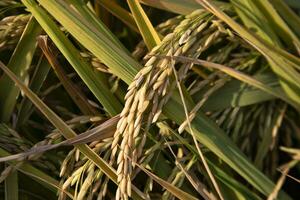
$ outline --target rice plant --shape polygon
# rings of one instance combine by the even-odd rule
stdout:
[[[248,199],[288,200],[300,198],[297,190],[299,186],[300,134],[299,120],[300,102],[300,58],[299,2],[286,0],[242,0],[189,0],[185,1],[169,0],[129,0],[125,1],[117,0],[5,0],[0,2],[0,177],[1,199],[15,200],[20,199],[98,199],[203,199],[207,200]]]

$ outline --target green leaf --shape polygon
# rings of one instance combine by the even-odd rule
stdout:
[[[8,175],[5,180],[5,200],[15,200],[19,198],[18,179],[18,173],[16,170]]]
[[[222,11],[216,6],[210,2],[206,0],[197,0],[198,2],[226,23],[244,39],[253,46],[265,56],[269,63],[273,71],[277,74],[281,81],[283,88],[292,100],[293,100],[300,105],[300,95],[299,97],[300,89],[300,84],[298,80],[300,79],[300,73],[296,70],[299,66],[299,59],[282,49],[275,47],[266,41],[251,32],[247,29],[240,25]]]
[[[135,75],[141,67],[128,53],[123,50],[108,38],[107,38],[105,33],[100,30],[96,30],[87,20],[82,17],[68,6],[65,2],[60,0],[56,1],[38,0],[41,4],[50,14],[55,16],[59,21],[78,41],[95,55],[106,65],[110,67],[111,72],[117,75],[128,84],[133,80]],[[46,16],[39,16],[39,12],[41,12],[41,8],[32,0],[22,0],[24,3],[34,15],[36,17],[41,20]],[[54,38],[49,29],[48,34],[55,43]],[[47,19],[47,23],[41,23],[41,26],[47,26],[48,21]],[[61,49],[65,48],[61,44],[60,46],[56,45]],[[122,68],[118,67],[114,66],[122,66]],[[60,37],[64,37],[61,34]]]
[[[96,29],[102,30],[103,34],[108,38],[117,46],[121,48],[125,51],[127,51],[127,49],[123,47],[122,43],[119,41],[115,35],[113,35],[109,29],[105,29],[105,27],[104,23],[100,21],[97,17],[91,10],[84,1],[79,0],[68,0],[76,9],[76,11],[79,11],[80,15],[82,15],[84,19],[86,19],[89,24],[90,22],[91,28],[92,26],[95,30]],[[130,53],[128,52],[127,52],[128,54]]]
[[[93,68],[84,61],[81,57],[78,50],[74,46],[62,32],[44,10],[43,10],[36,4],[32,1],[24,1],[25,6],[34,5],[30,9],[34,16],[56,45],[73,67],[78,74],[86,84],[108,113],[112,116],[116,115],[120,112],[122,108],[121,104],[115,96],[111,92],[107,86],[95,72]]]
[[[273,30],[282,40],[286,42],[286,43],[290,48],[294,48],[296,50],[300,47],[300,43],[299,39],[296,35],[290,28],[275,9],[273,6],[273,1],[272,3],[268,1],[262,0],[258,0],[260,1],[257,1],[256,5],[260,11],[262,13],[266,16],[267,20],[270,24]]]
[[[161,56],[163,57],[170,58],[186,63],[192,63],[200,65],[205,67],[219,70],[231,76],[232,77],[237,79],[250,85],[260,89],[260,90],[265,91],[265,92],[281,99],[293,106],[297,109],[300,110],[300,106],[294,102],[289,99],[282,91],[276,90],[272,87],[270,87],[254,78],[234,69],[220,64],[209,62],[204,60],[196,59],[180,56],[171,56],[173,57]]]
[[[300,23],[300,19],[298,15],[284,2],[286,1],[281,0],[272,0],[272,4],[276,10],[277,10],[280,15],[286,22],[295,33],[300,37],[300,29],[298,25]],[[298,1],[298,6],[300,6],[299,2]],[[289,3],[288,2],[288,1],[285,2]]]
[[[112,14],[127,25],[129,27],[136,32],[139,33],[139,30],[131,13],[130,13],[115,2],[110,0],[96,0],[96,3],[102,6],[106,9]]]
[[[42,36],[38,38],[38,42],[39,46],[42,50],[48,61],[55,72],[58,78],[71,98],[81,111],[84,115],[96,115],[98,114],[96,110],[88,103],[88,99],[85,95],[72,81],[67,75],[63,67],[61,66],[54,53],[55,51],[51,46],[51,42],[49,45],[48,37],[46,36]]]
[[[138,0],[142,3],[149,6],[161,9],[174,13],[186,15],[198,9],[204,8],[202,6],[195,2],[197,1],[193,0],[183,0],[185,1],[179,0]],[[213,1],[219,6],[223,6],[228,4],[226,3],[217,1]]]
[[[204,105],[202,109],[205,111],[215,111],[225,109],[231,107],[240,107],[259,103],[277,98],[272,95],[254,87],[250,87],[242,81],[236,80],[232,80],[227,83],[217,92],[212,94],[208,99]],[[274,91],[278,92],[278,94],[282,94],[283,92],[282,88],[281,88],[277,78],[274,74],[270,73],[261,73],[252,77],[266,85],[272,87]],[[200,91],[193,95],[193,97],[195,102],[200,101],[203,96],[203,92]]]
[[[42,29],[34,18],[31,18],[28,23],[13,54],[10,59],[8,66],[11,70],[24,80],[28,74],[28,70],[31,64],[32,59],[37,45],[36,37],[41,33]],[[14,84],[14,82],[9,79],[6,75],[3,75],[0,80],[0,103],[1,101],[0,108],[1,112],[0,113],[0,121],[8,122],[11,116],[20,92],[18,88]]]
[[[159,36],[155,30],[146,14],[139,3],[139,1],[137,0],[127,0],[127,2],[129,6],[137,25],[145,43],[148,49],[150,50],[159,44],[161,41],[159,37]]]
[[[34,92],[38,94],[47,76],[50,69],[50,66],[47,60],[43,55],[40,59],[38,64],[37,65],[34,73],[29,84],[29,88]],[[17,127],[21,126],[30,116],[32,112],[32,104],[30,100],[28,98],[24,97],[21,102],[18,114],[17,123]]]

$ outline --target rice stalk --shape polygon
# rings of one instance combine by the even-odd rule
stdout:
[[[31,148],[32,144],[30,141],[25,138],[20,136],[16,131],[10,128],[6,125],[4,124],[0,124],[0,140],[1,148],[2,148],[11,153],[16,153],[20,152],[27,151]],[[28,158],[32,161],[34,161],[33,164],[35,166],[57,175],[58,175],[58,171],[53,161],[44,156],[39,155],[39,160],[35,157]],[[22,160],[18,160],[20,161],[15,168],[12,164],[8,167],[12,169],[3,171],[2,178],[5,176],[9,175],[9,172],[11,172],[18,168],[18,166],[22,165]]]
[[[129,86],[127,94],[125,98],[126,102],[123,110],[120,116],[121,118],[118,124],[112,145],[112,162],[117,150],[119,139],[122,135],[122,141],[120,145],[120,151],[117,158],[118,170],[118,179],[120,186],[117,192],[118,196],[125,199],[130,195],[130,187],[126,187],[129,185],[133,167],[126,157],[129,156],[135,163],[141,152],[144,144],[147,131],[152,123],[155,123],[160,115],[162,107],[166,102],[170,93],[167,93],[167,89],[171,91],[175,87],[174,83],[170,83],[172,79],[171,76],[172,70],[168,61],[164,59],[158,60],[152,56],[158,53],[172,56],[193,54],[193,57],[198,57],[211,46],[221,40],[219,37],[227,32],[225,28],[216,20],[210,24],[201,18],[208,16],[198,11],[185,18],[174,30],[174,32],[166,35],[161,44],[153,49],[144,59],[148,59],[143,69],[136,76],[133,83]],[[179,69],[179,80],[184,80],[188,71],[194,65],[190,64],[184,64]],[[144,134],[138,135],[142,126],[145,128]],[[145,120],[146,126],[142,125]],[[202,35],[200,40],[196,39]],[[209,29],[204,28],[209,25]],[[219,87],[223,85],[221,83]],[[197,17],[202,15],[202,17]]]
[[[278,193],[283,185],[288,173],[292,167],[294,167],[297,163],[298,162],[294,160],[290,162],[281,167],[282,168],[281,170],[282,174],[278,180],[276,186],[274,188],[273,192],[269,194],[268,198],[266,199],[269,200],[275,200],[277,198],[278,194]]]
[[[117,192],[118,196],[125,199],[127,195],[130,196],[130,190],[127,186],[130,182],[130,178],[133,166],[126,160],[126,156],[132,157],[134,163],[137,159],[145,142],[145,134],[149,128],[150,124],[156,122],[161,112],[161,110],[168,98],[165,92],[176,85],[170,84],[171,70],[168,66],[168,61],[163,59],[157,63],[156,58],[150,56],[157,53],[162,54],[164,53],[159,49],[166,49],[165,54],[174,56],[179,55],[188,55],[192,54],[193,57],[197,58],[206,50],[215,43],[221,42],[220,35],[228,34],[228,30],[226,30],[219,20],[213,20],[206,31],[204,27],[208,26],[208,22],[204,22],[200,19],[197,23],[190,18],[197,16],[199,10],[197,14],[193,13],[184,20],[175,28],[173,33],[166,35],[161,44],[155,48],[145,57],[148,61],[145,66],[137,75],[134,82],[129,86],[127,94],[125,98],[126,101],[125,106],[121,114],[121,119],[118,124],[112,147],[113,152],[112,157],[116,154],[119,138],[122,134],[122,141],[120,145],[121,150],[118,156],[117,162],[120,187]],[[194,111],[199,109],[203,105],[205,101],[214,91],[223,86],[226,81],[220,80],[216,87],[207,93],[202,102],[198,104]],[[184,80],[188,72],[188,70],[192,68],[193,64],[184,64],[179,70],[179,77],[180,81]],[[146,123],[144,135],[137,137],[139,133],[143,121],[147,122]],[[227,55],[238,45],[234,45],[234,47],[229,49]],[[197,41],[197,37],[202,33],[203,32],[201,39]],[[165,66],[159,71],[159,65]],[[152,84],[153,84],[152,90],[148,91]],[[226,56],[221,57],[225,60]],[[146,109],[150,107],[151,111]],[[230,35],[231,39],[234,36]]]
[[[197,161],[194,157],[186,156],[186,160],[190,161],[186,164],[185,168],[179,161],[184,159],[180,156],[176,156],[174,152],[169,144],[165,139],[167,145],[175,160],[175,164],[177,167],[176,174],[173,178],[172,183],[172,185],[176,185],[180,187],[183,183],[185,177],[187,178],[196,191],[198,191],[204,199],[208,200],[209,199],[214,200],[212,199],[217,199],[214,195],[208,192],[204,184],[200,183],[196,178],[197,177],[192,177],[189,171],[192,167]],[[170,193],[168,192],[163,194],[163,199],[169,199],[170,197]],[[171,175],[169,179],[171,179]],[[174,170],[175,171],[176,167]]]
[[[175,78],[178,90],[179,90],[180,95],[183,106],[187,121],[188,127],[190,131],[195,145],[200,157],[203,164],[209,176],[210,180],[215,188],[220,199],[223,200],[224,198],[216,181],[215,178],[212,173],[201,150],[197,141],[194,133],[191,126],[191,122],[189,119],[188,110],[185,101],[183,91],[180,84],[176,70],[173,63],[172,68]],[[171,62],[175,63],[171,58]],[[212,36],[214,36],[213,34]],[[208,41],[207,43],[209,43]]]
[[[62,179],[62,188],[67,189],[72,186],[76,185],[77,190],[78,192],[77,199],[84,199],[88,196],[92,196],[97,195],[102,197],[106,195],[105,190],[101,190],[107,186],[108,180],[102,176],[105,175],[100,170],[95,168],[96,166],[86,158],[82,158],[80,154],[76,155],[78,153],[74,148],[66,157],[62,164],[61,169],[60,175]],[[104,159],[108,160],[110,153],[110,147],[112,138],[108,138],[101,141],[96,141],[92,142],[89,146],[91,147],[93,151],[100,155],[104,155]],[[86,176],[91,177],[86,181]],[[92,193],[88,192],[88,191],[92,190]],[[65,194],[61,193],[60,195],[62,196]]]
[[[164,66],[169,63],[166,60],[158,62],[156,59],[150,56],[150,58],[145,65],[146,67],[137,75],[136,80],[135,86],[131,85],[128,93],[125,98],[127,100],[131,98],[132,104],[127,101],[125,106],[128,110],[123,110],[123,115],[127,117],[130,113],[130,118],[137,117],[137,120],[130,124],[131,128],[135,128],[136,134],[138,134],[138,129],[145,128],[146,131],[150,126],[142,127],[140,123],[142,123],[143,119],[143,110],[141,110],[142,106],[146,111],[146,106],[151,99],[147,96],[147,92],[153,98],[155,103],[151,110],[150,114],[146,120],[149,124],[153,121],[157,120],[164,104],[159,102],[159,94],[166,95],[166,91],[168,87],[169,83],[168,79],[170,78],[171,69]],[[172,40],[173,37],[179,39],[186,36],[189,33],[184,30],[189,26],[186,19],[181,27],[174,27],[178,33],[182,33],[178,35],[174,33],[170,34],[164,39],[162,44],[161,51],[158,47],[148,54],[150,55],[154,52],[166,52],[168,56],[173,52],[167,49],[171,46],[167,44]],[[201,32],[207,24],[206,22],[204,27],[203,25],[195,31],[197,32],[192,34],[191,33],[192,39],[186,38],[184,42],[182,38],[180,42],[187,53],[190,48],[192,49],[193,45],[192,45],[195,41],[196,34]],[[127,135],[127,140],[136,140],[139,146],[131,152],[133,156],[134,154],[136,161],[140,155],[137,154],[141,154],[142,148],[145,139],[145,135],[140,138],[129,137]],[[199,24],[203,21],[197,20],[198,16],[194,14],[194,19],[189,21],[195,24]],[[141,80],[150,72],[152,77],[154,77],[150,83],[151,77],[147,77],[148,81]],[[155,90],[150,93],[146,87],[151,87],[152,84]],[[139,89],[141,90],[137,92],[141,95],[138,97],[132,97],[137,91]],[[181,48],[178,44],[178,49],[175,53],[179,54]],[[205,49],[211,42],[206,42],[206,46],[204,45]],[[159,66],[152,70],[154,64]],[[211,32],[204,32],[205,34],[209,34]],[[171,19],[168,23],[166,24],[171,24]],[[194,25],[194,29],[196,29],[196,25]],[[181,35],[185,33],[185,36],[181,36]],[[208,40],[212,41],[212,37]],[[167,77],[167,81],[163,80]],[[116,152],[116,148],[112,150]],[[117,169],[121,170],[121,166]],[[166,100],[161,101],[166,103]],[[157,119],[153,120],[154,116]],[[150,71],[157,71],[156,73]],[[201,15],[200,18],[204,18]],[[159,80],[156,83],[155,80]],[[176,22],[178,19],[176,17]],[[140,106],[140,110],[138,109]],[[145,81],[142,83],[140,82]]]
[[[144,67],[136,76],[132,84],[128,87],[128,91],[125,97],[126,102],[123,110],[120,115],[121,119],[118,123],[117,128],[112,145],[112,161],[113,161],[118,149],[119,138],[122,136],[122,141],[120,145],[121,150],[118,155],[117,160],[118,167],[117,170],[119,187],[116,196],[122,199],[127,199],[127,196],[131,196],[131,177],[133,165],[131,164],[136,162],[140,155],[146,139],[146,134],[151,124],[156,122],[161,113],[163,105],[165,104],[168,99],[167,91],[169,87],[171,79],[172,69],[168,60],[164,59],[158,61],[156,57],[146,56],[148,59]],[[186,18],[180,25],[175,28],[174,33],[169,34],[162,40],[162,44],[153,49],[149,54],[150,55],[158,52],[163,53],[161,49],[166,49],[165,52],[167,56],[176,55],[181,55],[182,51],[190,47],[184,44],[192,44],[193,42],[188,43],[187,37],[184,41],[180,40],[180,43],[175,44],[174,49],[168,43],[181,39],[177,34],[185,34],[183,37],[190,34],[192,30],[187,31],[181,30],[187,26],[187,21],[193,21],[192,19]],[[140,135],[143,119],[146,123],[144,134]],[[132,163],[127,157],[133,158],[132,159]],[[151,111],[147,111],[149,106]],[[145,114],[146,110],[149,114]]]

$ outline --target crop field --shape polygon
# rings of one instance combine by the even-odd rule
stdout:
[[[298,200],[300,196],[300,1],[292,0],[0,0],[0,200],[107,200],[176,200]]]

